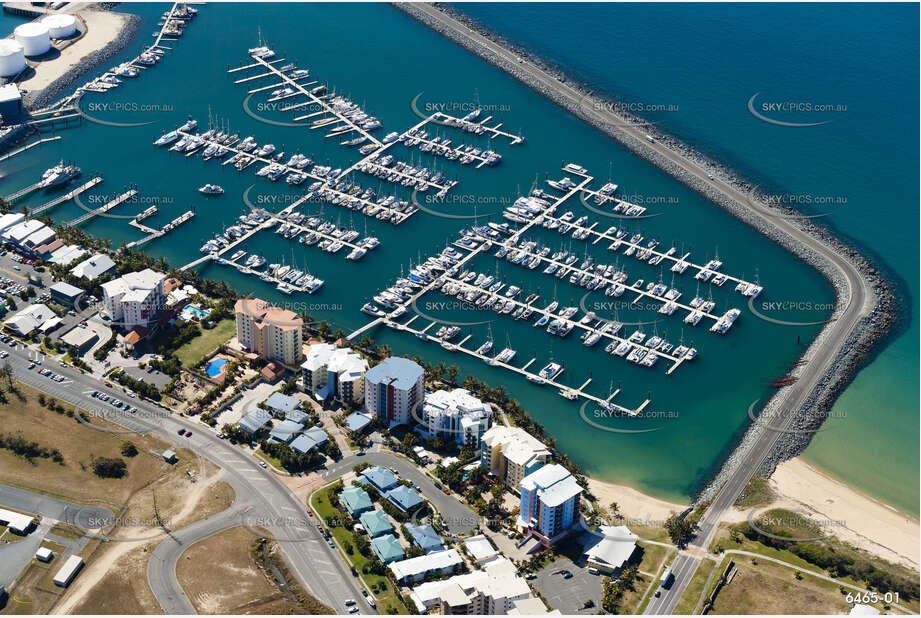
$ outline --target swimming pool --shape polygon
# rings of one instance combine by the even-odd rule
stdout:
[[[184,307],[182,313],[184,315],[188,315],[195,318],[200,320],[208,317],[211,312],[204,310],[199,307],[190,304]]]
[[[213,359],[209,361],[205,368],[205,373],[211,377],[215,377],[219,375],[224,365],[228,364],[229,361],[227,359],[218,357]]]

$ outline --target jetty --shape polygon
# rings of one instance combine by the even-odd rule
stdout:
[[[123,203],[135,197],[138,192],[136,189],[130,189],[98,208],[88,212],[64,224],[68,226],[74,227],[82,224],[98,216],[103,215]]]
[[[89,181],[67,193],[51,200],[40,206],[30,211],[30,215],[34,216],[42,213],[61,204],[74,198],[89,189],[102,182],[102,176],[96,176]]]
[[[127,244],[127,248],[134,248],[140,246],[165,235],[169,232],[177,228],[184,223],[192,219],[195,215],[194,209],[190,209],[168,223],[159,229],[155,229],[140,223],[143,213],[129,222],[130,225],[148,234],[140,239]],[[150,211],[152,209],[148,209],[145,213]]]

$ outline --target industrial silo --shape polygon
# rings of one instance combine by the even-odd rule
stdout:
[[[73,15],[65,14],[55,14],[44,17],[40,23],[47,27],[51,39],[62,39],[72,36],[76,31],[76,19]]]
[[[48,27],[38,22],[30,22],[19,26],[15,28],[14,33],[15,40],[23,46],[25,56],[29,57],[41,55],[48,51],[50,47],[50,37]]]
[[[7,39],[0,39],[0,77],[9,77],[17,74],[23,70],[26,66],[23,46],[15,40]]]

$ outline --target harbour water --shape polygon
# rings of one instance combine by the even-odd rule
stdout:
[[[654,217],[625,223],[632,229],[691,253],[700,263],[718,254],[725,272],[759,279],[765,290],[755,308],[776,320],[803,321],[802,308],[785,301],[809,300],[811,323],[826,318],[834,296],[830,287],[817,273],[677,182],[497,70],[387,5],[208,4],[158,65],[106,94],[88,94],[80,105],[88,116],[79,128],[62,130],[63,140],[42,145],[3,163],[0,194],[6,195],[34,181],[44,169],[63,157],[104,176],[105,182],[80,197],[85,207],[96,207],[131,184],[138,186],[140,204],[124,206],[84,226],[90,233],[111,238],[114,246],[141,237],[124,219],[156,203],[161,213],[144,221],[155,229],[194,205],[197,217],[144,249],[178,267],[200,257],[199,246],[254,205],[278,212],[302,192],[223,165],[154,148],[152,141],[192,116],[207,125],[209,111],[242,137],[250,134],[291,154],[298,150],[325,164],[343,168],[359,155],[317,132],[273,123],[292,119],[259,94],[247,100],[246,85],[234,85],[226,69],[248,61],[246,49],[256,44],[259,32],[274,49],[363,106],[385,124],[378,134],[405,129],[437,109],[461,116],[478,104],[511,131],[525,133],[527,143],[510,147],[507,140],[477,141],[503,154],[501,166],[476,170],[439,159],[436,166],[459,183],[443,201],[417,195],[424,209],[397,227],[327,204],[309,204],[305,211],[380,238],[382,246],[355,264],[263,231],[242,247],[269,259],[306,267],[327,282],[318,294],[286,296],[256,279],[216,264],[204,267],[203,274],[326,320],[347,333],[367,322],[359,307],[409,267],[439,250],[476,216],[498,221],[498,213],[538,180],[561,177],[560,161],[577,161],[603,183],[611,176],[623,198],[644,205]],[[790,327],[757,318],[728,284],[713,293],[719,310],[738,305],[744,313],[726,337],[685,326],[683,339],[699,348],[701,356],[666,378],[664,366],[646,370],[605,354],[599,347],[586,350],[576,337],[552,340],[544,331],[502,316],[489,324],[463,325],[474,346],[491,330],[498,344],[509,338],[522,363],[535,356],[540,367],[552,357],[566,366],[562,381],[576,387],[592,376],[591,392],[604,397],[611,384],[623,388],[616,401],[632,408],[652,394],[649,418],[608,418],[593,406],[566,400],[517,376],[403,334],[379,329],[371,334],[396,352],[457,365],[461,375],[474,374],[494,385],[502,384],[542,423],[560,446],[592,476],[629,485],[664,498],[686,499],[715,471],[749,421],[749,407],[771,395],[770,381],[784,374],[819,326]],[[583,299],[586,291],[542,274],[502,263],[498,268],[509,283],[540,294],[544,305],[555,296],[563,304],[582,304],[602,316],[648,323],[644,328],[678,342],[683,330],[679,315],[651,324],[663,316],[617,303],[597,292]],[[437,294],[424,297],[417,306],[426,314],[463,323],[497,318],[459,307]],[[138,55],[167,5],[131,5],[145,20],[135,41],[107,67]],[[621,257],[631,276],[670,283],[671,273]],[[85,211],[71,202],[48,212],[57,221],[67,221]],[[838,421],[832,418],[823,434],[846,431],[857,411]],[[225,194],[205,199],[196,189],[206,183],[221,184]],[[696,292],[692,276],[676,279],[687,300]],[[562,237],[542,230],[534,237],[557,248]],[[477,270],[494,272],[496,259],[478,257]],[[33,208],[51,197],[38,193],[22,203]],[[420,160],[420,152],[399,147],[399,158]],[[378,180],[356,175],[356,182],[377,188]],[[385,192],[411,199],[410,191],[398,187]],[[454,141],[476,141],[467,134],[452,130]],[[566,246],[582,252],[584,244],[565,239]],[[600,229],[625,222],[604,219]]]

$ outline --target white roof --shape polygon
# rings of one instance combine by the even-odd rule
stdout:
[[[46,560],[50,559],[53,555],[52,550],[46,547],[40,547],[36,552],[35,556],[42,560]]]
[[[22,213],[8,213],[0,216],[0,233],[1,233],[14,226],[20,223],[25,219],[25,215]]]
[[[509,427],[502,425],[495,425],[483,434],[482,440],[490,449],[500,444],[503,455],[512,462],[519,465],[525,465],[537,455],[549,455],[549,451],[544,444],[519,427]]]
[[[420,612],[424,609],[433,605],[438,599],[442,599],[454,606],[462,605],[468,602],[471,596],[478,592],[495,600],[508,599],[522,599],[530,596],[531,591],[525,579],[519,576],[513,563],[505,557],[498,557],[491,562],[493,567],[453,576],[445,580],[428,582],[421,584],[413,589],[410,595]]]
[[[425,573],[426,572],[448,568],[463,563],[460,555],[456,549],[449,549],[444,551],[434,552],[429,554],[391,563],[388,566],[394,574],[397,580]]]
[[[521,484],[521,490],[536,491],[542,504],[548,507],[556,507],[582,492],[582,489],[568,470],[559,464],[547,464],[522,479]]]
[[[634,551],[638,537],[625,526],[601,526],[597,532],[590,533],[592,539],[586,544],[585,553],[589,560],[608,566],[614,569],[620,568],[630,557]]]
[[[8,527],[18,532],[28,529],[33,520],[33,517],[5,509],[0,508],[0,522],[2,522]]]
[[[369,367],[367,361],[349,348],[338,348],[331,344],[319,343],[311,345],[301,366],[303,370],[316,371],[325,367],[326,371],[357,378],[364,374]]]
[[[116,279],[102,284],[102,288],[108,296],[117,296],[121,294],[125,294],[124,301],[129,300],[128,293],[133,291],[137,292],[140,291],[145,293],[134,295],[137,297],[131,299],[142,301],[146,299],[148,292],[158,287],[166,276],[149,268],[142,271],[128,273]]]
[[[855,604],[850,611],[848,615],[879,615],[880,611],[876,608],[872,606],[863,604]]]
[[[3,232],[3,237],[16,243],[20,243],[29,236],[42,228],[46,227],[45,224],[37,220],[33,219],[23,221]]]
[[[481,534],[470,538],[464,541],[464,547],[474,558],[478,562],[488,559],[499,554],[485,535]]]
[[[530,598],[513,601],[513,608],[508,611],[506,615],[538,615],[547,614],[560,615],[559,610],[554,610],[549,613],[541,598],[532,597]]]
[[[4,102],[17,101],[21,100],[21,94],[18,88],[15,84],[10,83],[2,86],[0,86],[0,102]]]
[[[72,269],[71,273],[78,277],[86,278],[92,280],[115,266],[115,262],[106,254],[97,254],[83,261]]]
[[[54,230],[44,225],[43,226],[23,240],[21,244],[31,247],[37,247],[53,240],[57,236]]]
[[[67,560],[59,570],[58,570],[53,579],[56,583],[60,582],[63,584],[67,582],[79,568],[83,565],[83,561],[81,557],[77,555],[72,555]]]
[[[4,323],[21,334],[27,334],[38,328],[45,322],[57,317],[55,313],[44,304],[35,304],[19,312]]]

